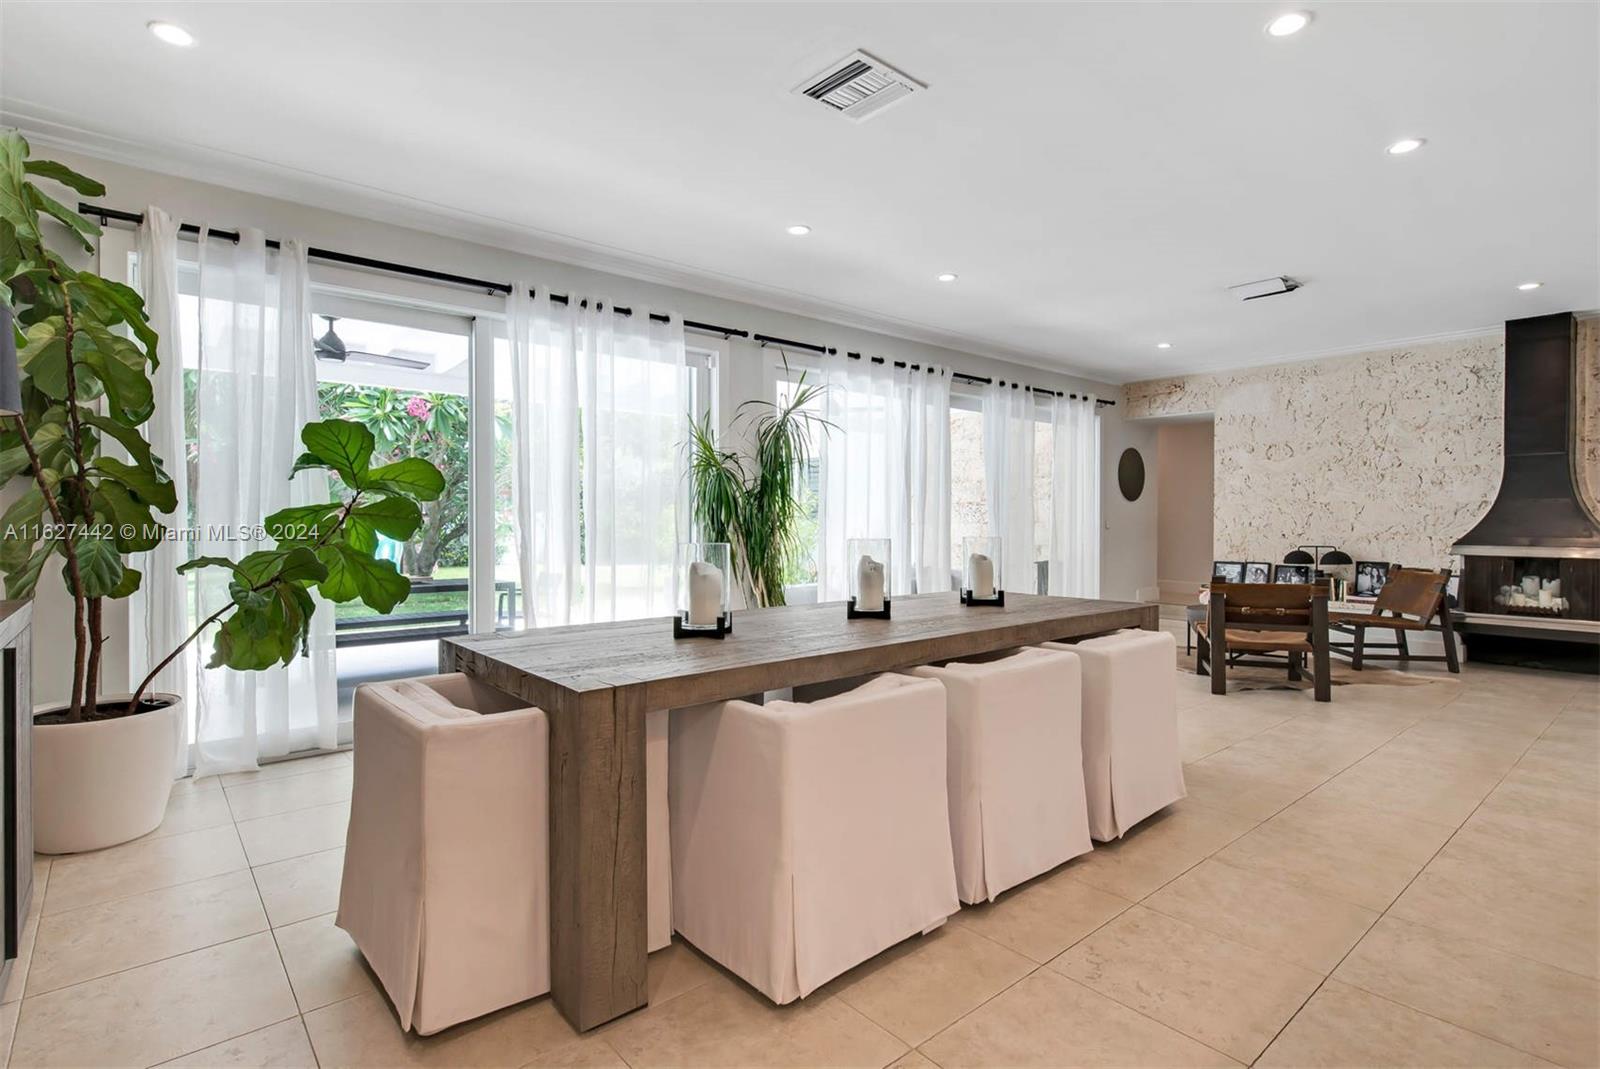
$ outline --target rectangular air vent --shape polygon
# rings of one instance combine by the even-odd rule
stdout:
[[[856,51],[819,74],[807,79],[794,89],[795,93],[812,98],[855,121],[862,121],[926,86],[863,51]]]

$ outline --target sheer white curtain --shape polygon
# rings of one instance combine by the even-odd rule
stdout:
[[[268,251],[262,231],[244,227],[237,242],[199,240],[198,389],[196,405],[197,471],[193,494],[198,554],[237,558],[268,545],[249,540],[238,530],[283,507],[328,500],[328,478],[311,470],[288,477],[300,449],[299,428],[318,417],[305,247],[286,240],[279,252]],[[299,749],[337,745],[333,608],[319,599],[305,655],[291,665],[252,673],[218,669],[199,672],[195,764],[196,776],[255,768],[260,757],[281,756]],[[227,601],[227,574],[208,568],[198,584],[196,614],[203,617]]]
[[[986,387],[983,395],[984,459],[987,508],[991,535],[1001,538],[1001,587],[1007,590],[1030,593],[1038,589],[1034,556],[1034,437],[1035,401],[1031,391],[1022,386],[997,381]]]
[[[507,310],[513,384],[513,520],[527,627],[571,624],[578,581],[579,548],[577,351],[571,305],[554,305],[543,288],[531,299],[528,282],[514,283]]]
[[[579,309],[579,402],[582,414],[584,531],[585,539],[583,618],[592,622],[669,615],[675,610],[675,545],[687,536],[690,512],[685,448],[689,423],[689,381],[681,317],[671,315],[667,324],[653,320],[649,309],[634,305],[632,316],[617,315],[608,304],[592,301]]]
[[[508,300],[513,382],[513,489],[519,568],[533,626],[669,615],[674,607],[674,567],[677,542],[687,537],[689,508],[683,444],[688,434],[690,394],[681,318],[659,323],[637,304],[631,317],[616,315],[607,303],[572,296],[566,306],[526,295],[528,285],[519,282]]]
[[[1049,573],[1049,592],[1053,595],[1098,598],[1100,590],[1100,414],[1093,394],[1085,398],[1056,397],[1052,414],[1054,459],[1053,512]]]
[[[834,427],[819,441],[820,470],[819,543],[817,551],[819,600],[845,600],[851,563],[844,559],[847,539],[885,536],[891,540],[891,591],[903,593],[949,590],[950,528],[949,371],[940,367],[913,369],[865,359],[845,359],[825,365],[823,415]]]
[[[175,485],[178,506],[166,520],[168,527],[181,528],[188,524],[188,491],[178,267],[179,223],[158,207],[148,206],[138,236],[138,283],[151,325],[159,337],[159,363],[151,376],[156,408],[144,431],[155,455],[162,460]],[[130,677],[135,684],[184,640],[192,626],[188,612],[186,578],[175,571],[187,557],[187,544],[173,537],[130,562],[144,575],[140,587],[128,601],[132,639],[129,650]],[[185,700],[186,720],[174,739],[175,775],[186,775],[189,767],[188,718],[194,716],[194,652],[187,650],[155,675],[152,686],[157,691],[177,694]]]

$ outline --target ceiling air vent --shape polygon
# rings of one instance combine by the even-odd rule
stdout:
[[[794,89],[795,93],[814,99],[854,121],[862,121],[926,86],[863,51],[856,51],[819,74],[807,79]]]
[[[1228,287],[1228,292],[1241,301],[1248,301],[1292,292],[1301,287],[1301,283],[1287,276],[1275,276],[1271,278]]]

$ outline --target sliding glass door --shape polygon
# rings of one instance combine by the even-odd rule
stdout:
[[[356,602],[336,606],[337,673],[341,712],[346,716],[355,686],[361,682],[433,674],[437,669],[437,639],[467,633],[471,611],[470,571],[471,565],[472,413],[473,319],[416,307],[315,292],[313,332],[321,418],[354,420],[371,430],[376,441],[374,464],[409,455],[427,459],[443,472],[447,489],[439,500],[424,505],[421,528],[405,543],[379,535],[379,556],[392,561],[412,582],[411,597],[385,615]]]

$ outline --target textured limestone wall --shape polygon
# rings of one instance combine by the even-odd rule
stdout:
[[[1319,360],[1128,384],[1123,397],[1127,418],[1215,414],[1215,559],[1275,560],[1298,544],[1334,544],[1358,558],[1427,566],[1448,565],[1450,545],[1480,518],[1497,492],[1502,468],[1503,335],[1498,333]],[[1600,500],[1600,320],[1590,318],[1579,323],[1579,456],[1586,458],[1585,481],[1594,500]]]

